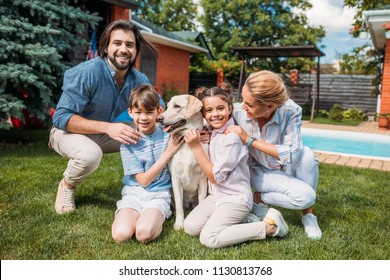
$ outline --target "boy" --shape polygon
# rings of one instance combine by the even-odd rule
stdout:
[[[146,243],[156,239],[162,231],[164,220],[168,218],[171,214],[170,206],[171,198],[169,188],[171,188],[171,180],[167,164],[171,158],[178,150],[184,142],[178,135],[170,135],[164,132],[160,127],[156,126],[156,119],[161,113],[161,107],[159,101],[159,96],[152,86],[146,85],[142,85],[132,90],[130,99],[129,114],[133,119],[141,138],[137,143],[128,145],[122,144],[120,150],[124,173],[122,181],[125,185],[122,190],[122,199],[117,202],[117,209],[114,222],[112,226],[112,237],[117,242],[121,242],[129,240],[135,235],[136,239],[141,242]]]

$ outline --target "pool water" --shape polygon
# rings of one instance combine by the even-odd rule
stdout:
[[[306,128],[302,128],[302,140],[304,145],[310,147],[312,150],[317,151],[364,156],[371,157],[377,157],[390,159],[390,136],[374,134],[350,132],[330,130],[326,130]]]

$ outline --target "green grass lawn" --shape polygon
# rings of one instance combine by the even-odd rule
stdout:
[[[390,226],[389,211],[390,199],[389,172],[352,168],[321,164],[317,201],[315,209],[323,234],[323,240],[313,241],[306,238],[300,219],[300,212],[280,208],[290,228],[290,233],[283,239],[270,238],[262,241],[253,241],[222,249],[210,249],[202,246],[197,238],[190,237],[182,231],[177,232],[173,230],[173,217],[165,223],[163,232],[157,240],[146,245],[134,241],[118,244],[111,239],[111,225],[113,221],[116,201],[120,198],[122,170],[119,154],[105,155],[99,169],[79,186],[76,193],[77,212],[65,215],[57,215],[54,210],[54,202],[58,183],[66,164],[66,160],[47,148],[48,131],[0,131],[0,256],[2,260],[50,259],[83,259],[122,260],[131,259],[154,260],[235,260],[240,259],[299,260],[361,260],[390,259],[390,245],[389,238]],[[13,144],[4,143],[5,138]]]

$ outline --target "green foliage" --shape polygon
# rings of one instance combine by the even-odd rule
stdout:
[[[329,112],[327,110],[321,109],[319,109],[317,114],[316,117],[324,118],[328,118],[329,116]]]
[[[356,74],[375,74],[376,76],[372,81],[373,88],[370,93],[372,97],[380,94],[380,86],[382,78],[381,65],[383,62],[383,54],[376,51],[372,48],[368,50],[365,50],[366,46],[353,49],[351,54],[344,54],[340,63],[340,67],[341,73]],[[380,8],[390,4],[390,0],[345,0],[344,3],[345,7],[355,8],[357,11],[354,17],[354,23],[350,30],[350,34],[354,37],[358,37],[361,32],[366,32],[367,30],[362,12],[368,10],[372,10]]]
[[[217,60],[211,61],[204,57],[201,62],[200,60],[197,65],[191,65],[190,70],[192,72],[202,72],[212,74],[218,73],[221,70],[224,74],[224,78],[228,81],[235,87],[237,87],[239,82],[238,80],[240,75],[241,66],[241,62],[237,59],[227,60],[221,58]]]
[[[340,73],[343,74],[370,75],[376,74],[376,68],[380,59],[378,55],[379,55],[377,51],[367,45],[365,45],[358,47],[354,48],[350,53],[342,55],[342,59],[340,62]]]
[[[368,118],[367,114],[356,107],[352,107],[354,108],[350,108],[342,112],[343,118],[343,119],[352,120],[366,121]]]
[[[340,122],[343,120],[343,112],[342,108],[340,104],[336,103],[337,104],[334,104],[332,108],[329,112],[329,119]]]
[[[357,12],[356,13],[354,17],[354,23],[352,24],[352,28],[353,32],[351,32],[351,36],[358,37],[361,31],[365,31],[365,22],[363,16],[363,11],[371,10],[382,7],[386,5],[390,4],[390,0],[344,0],[344,5],[347,7],[351,8],[355,8]]]
[[[59,97],[63,74],[70,64],[69,56],[74,50],[75,46],[83,45],[87,46],[87,42],[75,35],[89,27],[95,28],[100,18],[93,14],[88,13],[70,5],[71,0],[55,0],[51,1],[35,0],[0,0],[0,80],[1,84],[0,89],[0,128],[8,128],[7,122],[8,116],[21,117],[20,110],[25,107],[32,115],[42,120],[47,120],[49,116],[49,110]]]
[[[380,86],[382,78],[382,74],[380,65],[383,63],[383,54],[372,47],[367,46],[369,45],[365,45],[363,46],[354,48],[350,53],[342,55],[342,59],[340,61],[340,73],[343,74],[369,75],[376,75],[372,81],[372,85],[375,87],[370,91],[371,96],[377,96],[380,92]]]
[[[172,83],[169,85],[165,83],[163,83],[161,91],[162,91],[162,97],[165,103],[167,104],[173,96],[183,94],[179,90],[174,82],[170,82]]]
[[[168,0],[158,1],[140,0],[136,2],[139,4],[139,8],[136,12],[136,15],[139,17],[149,21],[169,31],[195,31],[195,21],[197,13],[197,6],[195,2],[191,0]]]
[[[22,119],[22,115],[21,110],[25,108],[25,105],[19,100],[11,95],[0,92],[0,120],[6,120],[8,116],[15,116]],[[4,129],[8,129],[10,128],[10,124],[8,122],[4,121],[0,121],[0,130]]]
[[[204,14],[200,18],[200,22],[203,24],[206,36],[211,39],[211,45],[217,57],[229,60],[238,56],[232,51],[232,47],[243,46],[311,45],[319,43],[325,34],[323,27],[315,28],[309,26],[307,20],[305,13],[311,6],[310,2],[306,0],[272,1],[273,0],[259,1],[248,0],[214,1],[200,0],[201,4],[204,10]],[[314,63],[309,59],[290,59],[286,60],[272,59],[250,61],[250,66],[262,69],[267,69],[279,72],[283,68],[291,69],[296,68],[300,70],[305,66]]]
[[[342,110],[341,104],[336,103],[329,112],[322,109],[317,111],[313,121],[313,123],[332,124],[338,124],[355,126],[359,124],[363,121],[366,121],[368,118],[367,114],[356,107],[350,108],[346,110]]]

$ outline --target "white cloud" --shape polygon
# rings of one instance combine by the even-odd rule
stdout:
[[[338,59],[340,54],[349,52],[354,48],[366,44],[372,44],[369,36],[366,38],[353,38],[349,33],[349,29],[351,28],[354,21],[353,17],[356,13],[356,9],[344,7],[344,0],[310,0],[312,5],[312,9],[306,12],[306,17],[307,15],[309,25],[314,27],[323,26],[326,32],[326,36],[323,39],[322,43],[325,47],[324,51],[326,55],[322,60],[322,62],[331,63]]]
[[[334,1],[330,0],[311,0],[313,7],[306,14],[308,18],[309,24],[313,26],[317,26],[322,25],[325,29],[328,35],[340,32],[345,32],[346,36],[348,33],[348,31],[351,27],[353,22],[353,18],[356,13],[356,9],[347,8],[343,6],[344,0],[338,0]]]

